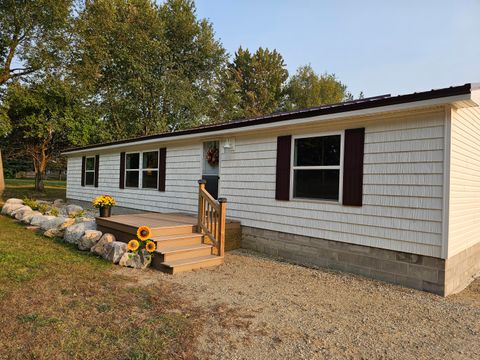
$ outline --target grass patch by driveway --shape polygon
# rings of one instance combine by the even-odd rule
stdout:
[[[112,271],[115,266],[88,253],[78,251],[72,246],[49,239],[28,230],[8,218],[0,216],[0,338],[1,358],[21,358],[50,359],[62,358],[77,359],[143,359],[188,358],[192,356],[192,344],[199,323],[192,314],[200,314],[197,310],[189,308],[189,304],[175,295],[171,287],[163,283],[145,286]]]
[[[34,180],[30,179],[5,179],[6,188],[0,196],[0,205],[8,198],[18,198],[22,199],[26,196],[30,198],[45,200],[65,199],[66,195],[66,186],[65,181],[45,180],[45,192],[38,192],[34,190]]]

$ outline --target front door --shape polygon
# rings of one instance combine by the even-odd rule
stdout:
[[[218,197],[219,171],[219,141],[209,141],[203,143],[203,166],[202,179],[206,181],[206,189],[216,200]]]

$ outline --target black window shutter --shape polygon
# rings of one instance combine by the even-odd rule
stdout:
[[[82,158],[81,179],[81,185],[82,187],[85,186],[85,178],[86,162],[86,158],[84,155]]]
[[[120,155],[120,166],[119,183],[119,187],[120,189],[124,189],[125,185],[125,152],[121,152]]]
[[[363,173],[364,151],[365,128],[358,128],[356,129],[349,129],[345,130],[344,155],[343,182],[343,205],[358,206],[362,206],[363,188]]]
[[[95,158],[94,176],[94,186],[97,187],[98,187],[99,181],[99,155],[96,155]]]
[[[291,159],[291,134],[286,136],[281,136],[277,138],[277,149],[276,172],[276,191],[275,196],[276,200],[283,200],[288,201],[290,197],[290,181]]]
[[[158,185],[158,190],[164,192],[166,187],[166,148],[160,148],[159,151],[159,165],[158,178],[159,176]]]

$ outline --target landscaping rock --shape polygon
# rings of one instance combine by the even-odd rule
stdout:
[[[69,243],[76,244],[78,244],[79,241],[84,234],[86,230],[95,230],[96,226],[95,222],[84,222],[78,224],[72,225],[66,228],[65,231],[64,236],[64,240]]]
[[[109,243],[105,245],[104,249],[103,258],[107,260],[116,264],[118,263],[127,250],[127,244],[122,242],[116,241]]]
[[[65,221],[57,229],[64,230],[68,227],[75,224],[75,219],[71,218],[65,218]]]
[[[79,218],[75,218],[75,222],[77,223],[88,222],[95,221],[95,219],[94,218],[86,217],[77,217]]]
[[[56,229],[60,227],[66,220],[64,217],[52,217],[54,218],[41,223],[40,225],[41,229],[45,230],[52,229]]]
[[[65,205],[65,203],[63,199],[57,199],[53,202],[53,206],[59,208]]]
[[[60,230],[57,228],[53,228],[51,229],[47,229],[49,230],[45,231],[43,235],[50,238],[62,238],[64,235],[64,231]]]
[[[30,224],[31,220],[32,222],[33,217],[37,216],[41,216],[42,214],[38,211],[33,211],[29,212],[26,212],[24,213],[22,218],[21,221],[26,224]]]
[[[78,243],[78,246],[79,250],[89,250],[99,241],[102,236],[102,232],[95,230],[86,230],[84,235],[81,238]]]
[[[81,206],[70,204],[72,205],[67,205],[65,209],[68,215],[71,216],[79,213],[83,211],[83,209]]]
[[[105,251],[105,246],[109,243],[114,242],[116,239],[114,235],[109,233],[105,233],[100,239],[90,250],[91,252],[101,256],[103,256],[103,255]]]
[[[152,259],[152,255],[145,250],[140,250],[137,254],[126,252],[119,261],[119,265],[127,267],[130,267],[138,269],[144,269],[150,265]]]
[[[34,226],[41,226],[43,223],[53,219],[54,218],[55,218],[54,216],[44,215],[37,215],[39,216],[34,216],[31,221],[30,224]]]
[[[17,203],[6,203],[2,208],[1,214],[6,215],[11,215],[13,211],[14,211],[24,206],[23,204]]]
[[[11,198],[9,199],[4,203],[7,204],[19,204],[23,205],[24,204],[23,200],[15,198]]]
[[[23,206],[23,207],[16,210],[17,211],[12,212],[12,216],[16,219],[18,220],[22,220],[25,214],[30,213],[34,212],[33,211],[30,207],[27,206]]]

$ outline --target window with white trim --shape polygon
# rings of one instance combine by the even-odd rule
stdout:
[[[95,157],[86,157],[85,162],[85,175],[84,173],[85,179],[85,185],[88,186],[94,186],[95,182]]]
[[[141,183],[141,188],[154,189],[158,189],[158,175],[159,155],[159,151],[147,151],[142,153],[138,152],[134,153],[126,153],[125,166],[125,186],[131,188],[139,188]]]
[[[330,200],[339,201],[340,193],[342,138],[341,134],[306,137],[294,139],[293,149],[292,184],[292,194],[293,198],[298,198],[322,200]]]

